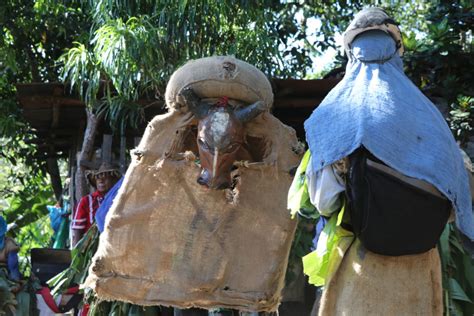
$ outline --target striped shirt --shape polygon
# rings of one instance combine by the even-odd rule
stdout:
[[[95,214],[100,205],[103,201],[104,195],[98,191],[95,192],[82,197],[77,207],[72,223],[72,229],[75,229],[87,231],[95,221]]]

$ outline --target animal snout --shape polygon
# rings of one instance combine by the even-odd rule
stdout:
[[[197,180],[198,184],[202,185],[206,185],[206,187],[208,183],[207,182],[202,176],[199,176]]]
[[[209,187],[209,183],[210,179],[211,178],[208,170],[206,169],[202,169],[201,173],[197,180],[198,184],[203,185]]]
[[[231,182],[227,179],[228,177],[223,176],[213,177],[208,170],[204,169],[203,169],[200,175],[197,180],[198,184],[205,186],[211,189],[220,190],[228,188],[231,186]]]

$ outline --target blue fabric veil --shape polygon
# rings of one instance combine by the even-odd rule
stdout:
[[[352,43],[351,54],[344,78],[326,97],[305,122],[306,137],[312,154],[312,168],[316,171],[346,156],[362,145],[392,168],[408,176],[426,181],[432,184],[450,200],[455,208],[457,226],[469,239],[474,240],[474,224],[468,178],[460,151],[445,120],[435,106],[404,74],[401,60],[396,51],[396,44],[389,35],[381,31],[369,31],[361,34]]]
[[[105,226],[105,221],[106,217],[121,186],[123,182],[124,178],[125,177],[121,177],[121,178],[107,193],[103,201],[98,209],[96,213],[95,218],[98,228],[101,234],[104,230]]]

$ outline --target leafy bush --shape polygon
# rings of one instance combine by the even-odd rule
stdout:
[[[462,145],[466,143],[469,139],[473,127],[472,125],[474,117],[474,97],[464,96],[460,95],[462,96],[458,96],[457,101],[451,104],[451,108],[450,115],[448,119],[451,129],[456,139],[460,141]]]

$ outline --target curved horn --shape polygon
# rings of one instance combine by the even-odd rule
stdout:
[[[190,87],[186,87],[178,94],[183,98],[184,102],[190,111],[199,119],[206,117],[210,108],[210,105],[201,101],[200,99]]]
[[[252,120],[253,119],[261,113],[265,111],[266,109],[265,105],[263,101],[256,101],[258,102],[254,103],[235,112],[237,118],[240,122],[244,124]]]

